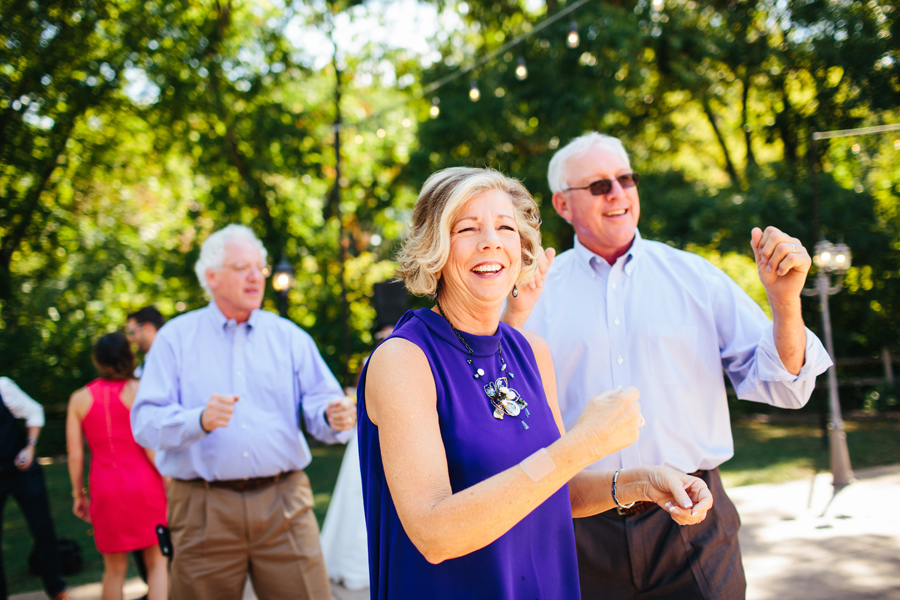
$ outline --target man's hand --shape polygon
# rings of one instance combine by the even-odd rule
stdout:
[[[776,309],[775,305],[799,301],[800,295],[805,283],[807,275],[812,263],[810,256],[798,239],[789,236],[775,227],[769,226],[763,232],[757,227],[751,231],[751,243],[760,279],[766,289],[770,304]]]
[[[239,400],[238,396],[232,395],[212,394],[206,407],[201,414],[201,426],[205,432],[209,433],[218,428],[227,426],[234,412],[234,404]]]
[[[31,466],[34,459],[35,450],[35,446],[29,444],[19,452],[15,460],[15,466],[21,471],[26,471]]]
[[[503,315],[501,320],[514,327],[519,327],[523,326],[541,295],[547,273],[556,253],[555,249],[549,248],[545,250],[539,246],[536,251],[538,270],[530,281],[517,286],[517,296],[509,295]]]
[[[325,413],[326,419],[330,427],[336,431],[343,431],[355,428],[357,420],[356,411],[356,406],[353,398],[348,396],[342,399],[331,401],[327,407]]]

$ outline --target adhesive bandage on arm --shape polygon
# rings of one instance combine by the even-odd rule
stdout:
[[[555,468],[555,463],[545,447],[541,449],[523,460],[520,464],[523,470],[534,482],[538,482],[552,472]]]

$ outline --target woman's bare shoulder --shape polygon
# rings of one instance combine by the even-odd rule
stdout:
[[[74,410],[79,416],[83,417],[90,408],[93,403],[93,397],[90,391],[87,387],[82,387],[74,392],[70,397],[69,404],[70,410]]]

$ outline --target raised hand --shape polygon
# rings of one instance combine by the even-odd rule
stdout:
[[[512,292],[507,299],[507,304],[502,319],[506,323],[515,327],[520,327],[524,324],[542,293],[545,279],[556,253],[555,249],[549,248],[545,250],[539,246],[536,251],[536,256],[538,264],[538,270],[530,281],[517,286],[517,295],[513,297]]]
[[[754,227],[751,233],[751,243],[760,279],[766,289],[770,304],[796,302],[799,298],[812,262],[808,253],[798,239],[790,236],[776,228],[769,226],[764,231]]]
[[[201,427],[208,433],[218,428],[227,426],[234,412],[234,404],[239,400],[239,396],[218,394],[213,393],[210,397],[207,406],[203,411],[201,415]]]

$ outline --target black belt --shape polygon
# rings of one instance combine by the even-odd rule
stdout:
[[[651,508],[659,506],[656,503],[648,501],[638,501],[628,508],[617,507],[614,512],[620,516],[630,516],[641,513]],[[703,470],[699,470],[689,474],[690,476],[697,477],[701,477]]]
[[[225,489],[238,492],[247,492],[262,489],[274,484],[293,473],[295,471],[287,471],[272,476],[252,478],[248,478],[237,480],[224,480],[208,481],[203,479],[185,480],[189,483],[203,484],[207,489],[214,488]]]

